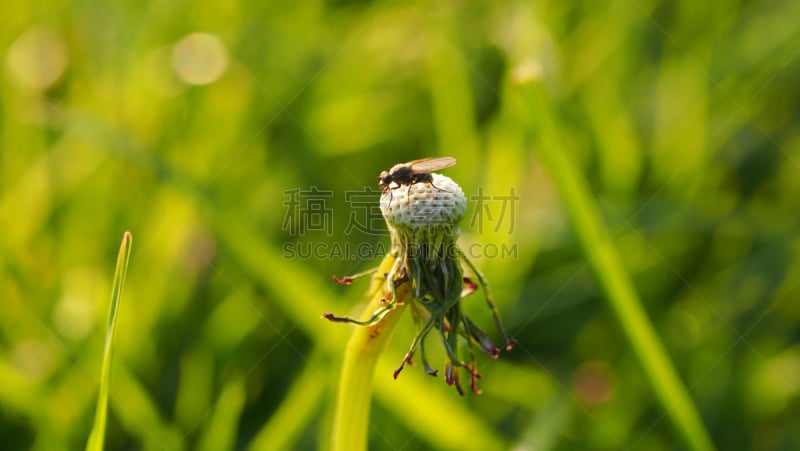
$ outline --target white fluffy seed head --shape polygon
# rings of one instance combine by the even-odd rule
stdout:
[[[433,183],[420,182],[410,186],[404,185],[387,189],[381,196],[380,207],[383,215],[390,227],[396,227],[412,230],[444,228],[456,233],[459,221],[463,218],[466,208],[466,198],[460,186],[448,177],[437,173],[432,173]]]

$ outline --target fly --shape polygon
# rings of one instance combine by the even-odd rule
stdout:
[[[383,170],[377,178],[379,185],[382,189],[384,194],[389,190],[398,188],[403,185],[409,185],[409,190],[411,185],[418,183],[428,183],[435,187],[431,172],[450,167],[456,164],[456,159],[452,157],[433,157],[415,160],[405,163],[396,164],[387,171]]]

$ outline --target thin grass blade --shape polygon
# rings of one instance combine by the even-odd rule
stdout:
[[[113,282],[103,359],[101,369],[100,386],[94,423],[86,448],[87,451],[102,451],[104,446],[110,378],[110,374],[113,344],[116,330],[116,321],[130,257],[132,241],[132,234],[126,230],[122,240],[117,259]]]

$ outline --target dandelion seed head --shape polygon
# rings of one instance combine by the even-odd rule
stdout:
[[[389,189],[382,195],[380,205],[383,216],[390,226],[417,230],[422,228],[437,227],[448,227],[455,231],[466,210],[466,198],[460,186],[449,177],[436,173],[432,173],[432,183],[419,182],[409,186],[403,185],[393,189]]]

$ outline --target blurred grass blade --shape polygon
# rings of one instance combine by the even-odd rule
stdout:
[[[646,314],[637,293],[597,209],[591,195],[576,175],[565,156],[555,113],[542,84],[539,70],[526,71],[519,71],[520,76],[514,80],[516,91],[521,97],[523,117],[533,133],[540,161],[552,178],[591,267],[604,291],[610,308],[617,319],[641,366],[647,380],[667,415],[681,435],[690,449],[697,451],[706,451],[715,449],[698,412]]]
[[[246,399],[246,390],[245,381],[242,376],[235,376],[233,381],[226,384],[219,397],[209,420],[205,426],[195,449],[199,451],[223,451],[236,449],[236,441],[240,420]]]
[[[558,448],[561,432],[565,430],[574,415],[574,404],[569,394],[563,392],[553,397],[540,410],[525,428],[515,449],[527,449],[541,451],[550,451]]]
[[[101,369],[100,386],[94,423],[86,448],[87,451],[102,451],[104,446],[110,378],[112,350],[116,327],[116,320],[130,256],[132,240],[131,232],[125,231],[119,251],[113,281],[104,352]]]
[[[324,367],[323,352],[316,351],[310,359],[310,364],[306,366],[299,377],[297,377],[275,412],[271,416],[268,421],[258,432],[248,447],[248,451],[262,451],[292,449],[298,449],[297,440],[309,429],[309,425],[320,410],[327,386],[327,380],[318,368]]]

